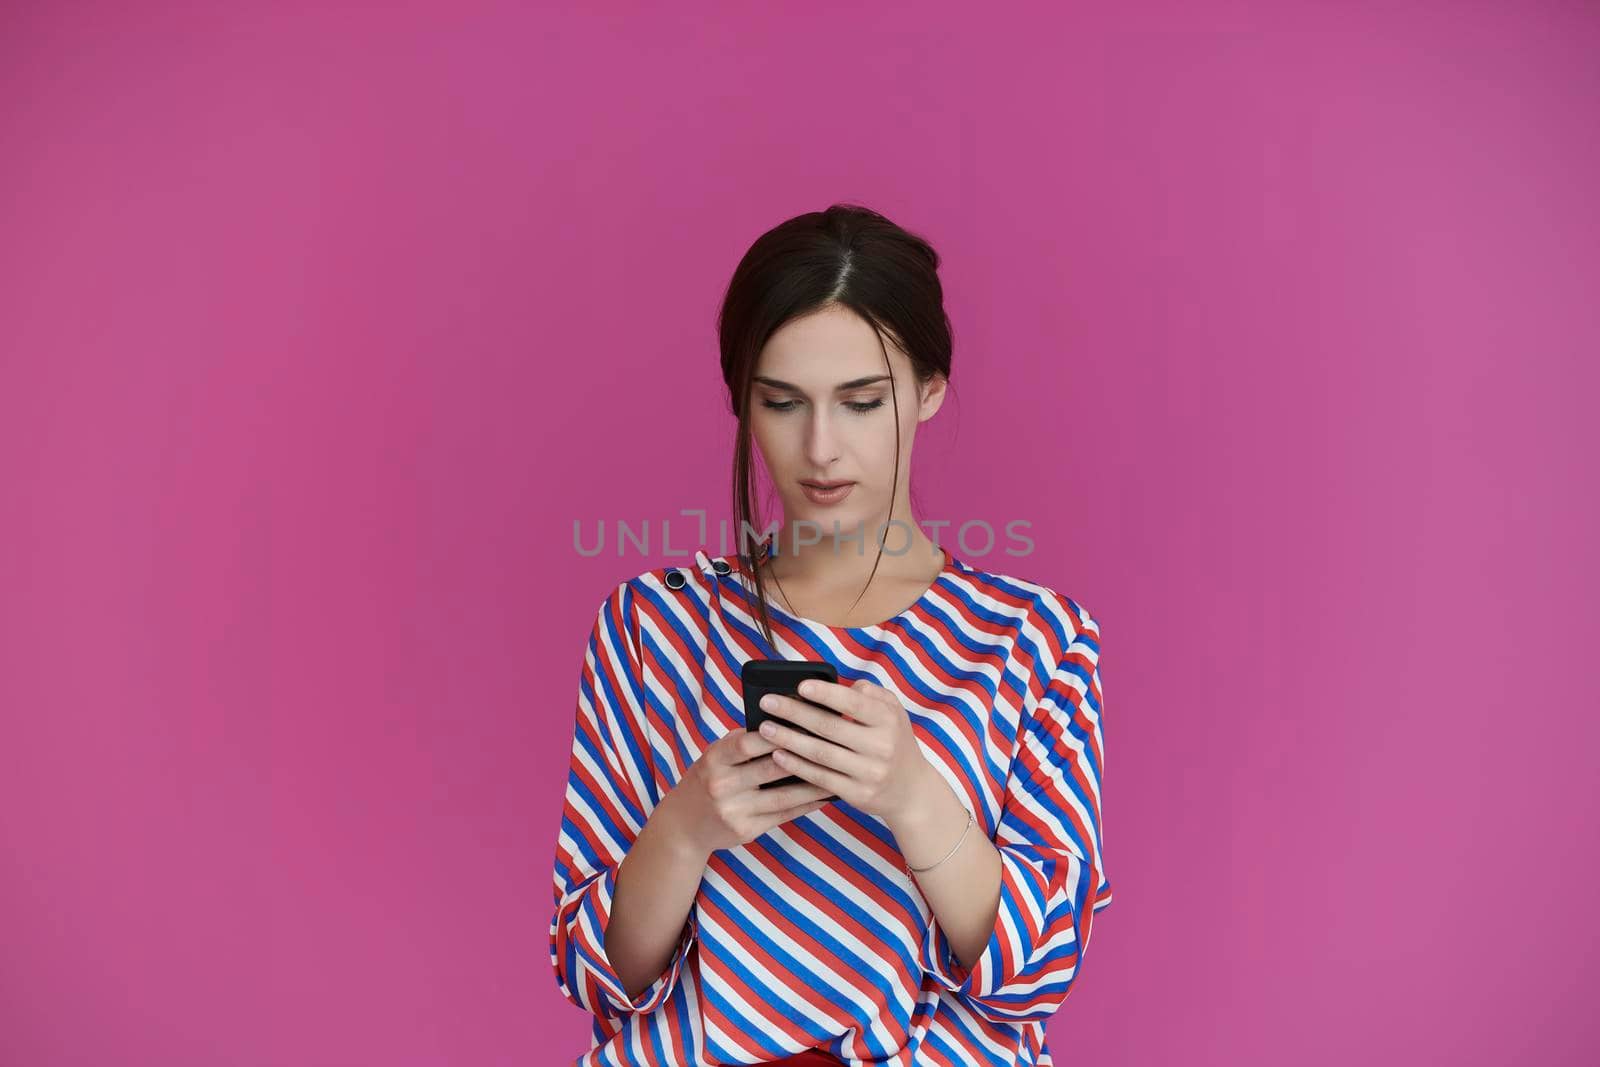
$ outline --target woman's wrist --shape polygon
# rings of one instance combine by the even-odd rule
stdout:
[[[947,834],[953,844],[954,836],[965,823],[968,811],[941,775],[924,760],[910,799],[902,810],[884,819],[905,854],[908,843],[916,851],[928,853],[917,857],[921,863],[931,862],[944,853],[937,846],[941,827],[949,828]]]
[[[645,831],[658,838],[661,847],[670,850],[679,862],[704,867],[709,860],[712,851],[697,839],[692,821],[687,817],[688,810],[675,790],[668,790],[647,820]]]

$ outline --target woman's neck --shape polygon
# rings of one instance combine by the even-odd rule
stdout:
[[[773,557],[766,563],[781,582],[831,587],[863,585],[871,574],[875,585],[878,580],[930,580],[943,568],[944,556],[940,548],[913,521],[899,520],[883,534],[881,521],[864,530],[861,524],[841,528],[836,537],[831,526],[819,532],[816,522],[790,523],[787,519],[779,529]],[[881,559],[878,542],[880,535],[884,541]]]

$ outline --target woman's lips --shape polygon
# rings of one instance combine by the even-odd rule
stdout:
[[[834,483],[830,485],[826,483],[812,483],[801,481],[800,485],[804,494],[812,503],[825,506],[839,503],[849,495],[855,483],[851,482]]]

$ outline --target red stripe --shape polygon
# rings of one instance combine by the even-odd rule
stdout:
[[[783,981],[784,996],[792,1003],[805,1003],[811,1015],[839,1024],[841,1029],[853,1025],[853,1020],[819,992],[796,975],[745,932],[748,925],[748,917],[727,915],[716,903],[708,898],[701,903],[702,910],[721,917],[723,926],[748,957]],[[742,997],[756,1009],[765,1012],[771,992],[747,988],[730,966],[723,974],[728,982],[737,986]],[[802,1037],[781,1013],[767,1014],[774,1030],[796,1038]],[[714,857],[712,863],[726,880],[737,885],[742,884],[739,878],[720,857]]]
[[[826,916],[856,938],[865,953],[875,954],[900,987],[902,997],[914,998],[919,988],[901,968],[898,961],[885,952],[867,926],[825,895],[813,895],[814,891],[787,865],[769,849],[752,847],[749,858],[784,885],[797,898],[802,898],[818,912]],[[873,972],[870,979],[863,971],[860,982],[855,981],[857,964],[845,960],[830,947],[819,941],[805,946],[821,960],[835,965],[829,968],[837,984],[856,992],[863,1001],[880,1004],[884,994],[871,981],[882,977],[878,972]],[[857,1058],[870,1058],[864,1035],[857,1031],[853,1045],[847,1051]],[[788,930],[793,940],[805,944],[806,938],[791,924]]]

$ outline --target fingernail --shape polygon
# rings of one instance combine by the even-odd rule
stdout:
[[[759,702],[759,706],[766,710],[773,710],[776,703],[776,696],[769,694],[762,697]]]
[[[760,728],[760,732],[763,736],[772,737],[775,733],[775,726],[770,722],[764,722]]]

